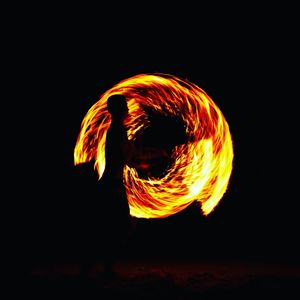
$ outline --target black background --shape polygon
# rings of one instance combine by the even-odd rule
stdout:
[[[106,9],[99,10],[100,15],[107,18],[88,18],[90,23],[83,20],[83,14],[73,14],[71,10],[53,14],[40,14],[17,26],[16,34],[9,35],[14,44],[10,69],[15,82],[10,94],[17,108],[17,124],[14,136],[17,142],[18,172],[13,172],[13,220],[18,235],[14,238],[18,245],[17,252],[30,261],[63,261],[76,260],[77,254],[75,229],[78,224],[73,205],[74,195],[72,184],[73,152],[81,121],[89,108],[99,99],[100,95],[123,79],[142,73],[162,72],[187,79],[204,89],[221,109],[229,124],[234,144],[234,155],[233,170],[228,190],[215,210],[207,217],[201,216],[199,208],[193,205],[181,213],[165,219],[155,220],[137,220],[137,231],[129,252],[134,256],[148,257],[203,258],[209,257],[235,259],[284,260],[299,261],[298,233],[299,227],[297,187],[297,135],[291,134],[296,127],[296,95],[293,91],[296,81],[292,74],[296,67],[293,17],[281,22],[278,17],[279,9],[275,11],[259,10],[248,11],[241,9],[239,14],[224,16],[221,8],[205,18],[190,8],[174,16],[169,10],[146,17],[141,14],[128,15],[124,18],[117,14],[111,20]]]

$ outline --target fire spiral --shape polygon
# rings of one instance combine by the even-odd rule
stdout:
[[[135,167],[124,166],[124,179],[131,215],[140,218],[163,218],[179,212],[195,201],[200,202],[202,215],[207,215],[212,212],[222,198],[228,187],[233,165],[233,142],[227,121],[219,108],[205,91],[190,81],[169,74],[157,73],[150,73],[146,74],[140,74],[121,81],[105,92],[95,104],[89,109],[82,122],[74,151],[74,165],[96,159],[96,167],[100,180],[105,168],[105,158],[104,154],[106,135],[111,119],[106,107],[106,101],[112,94],[123,94],[128,99],[129,115],[126,121],[129,140],[134,141],[139,134],[150,124],[145,108],[150,108],[160,114],[180,118],[183,122],[187,142],[174,147],[171,154],[172,158],[172,163],[161,178],[152,177],[142,178]]]

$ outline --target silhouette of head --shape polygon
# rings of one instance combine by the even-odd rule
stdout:
[[[126,116],[128,113],[128,108],[126,98],[124,95],[120,94],[114,94],[107,99],[107,107],[108,111],[112,116],[121,117]]]

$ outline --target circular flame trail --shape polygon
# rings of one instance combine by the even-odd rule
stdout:
[[[221,111],[205,91],[193,83],[169,74],[158,73],[140,74],[124,80],[115,85],[104,93],[96,103],[89,109],[82,122],[74,151],[74,165],[96,159],[95,167],[100,179],[104,171],[105,165],[104,146],[105,148],[106,135],[111,119],[106,107],[107,98],[114,94],[124,94],[128,100],[129,114],[127,121],[129,140],[134,141],[137,135],[150,124],[143,108],[147,107],[161,114],[176,117],[182,119],[184,124],[188,142],[184,144],[175,146],[172,155],[173,163],[162,178],[140,178],[136,169],[126,165],[124,169],[124,183],[126,188],[131,215],[140,218],[163,218],[179,212],[195,201],[201,203],[201,211],[203,215],[207,215],[213,211],[223,196],[227,189],[233,166],[233,146],[229,127]]]

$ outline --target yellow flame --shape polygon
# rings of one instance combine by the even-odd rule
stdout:
[[[89,109],[82,122],[81,127],[74,150],[74,165],[96,159],[96,167],[100,179],[105,169],[105,160],[104,151],[107,131],[111,120],[106,105],[107,98],[114,94],[124,94],[128,100],[129,116],[127,122],[129,139],[134,140],[137,134],[150,124],[142,107],[150,107],[159,113],[182,118],[184,123],[188,142],[183,145],[176,146],[172,154],[174,163],[168,169],[163,178],[139,178],[137,170],[128,166],[124,167],[124,183],[126,187],[131,216],[146,218],[162,218],[179,212],[195,201],[201,204],[202,214],[207,215],[212,212],[222,198],[227,189],[233,166],[233,144],[228,124],[219,108],[203,89],[188,81],[169,74],[156,73],[152,74],[140,74],[124,80],[120,82],[104,93],[96,103]]]

